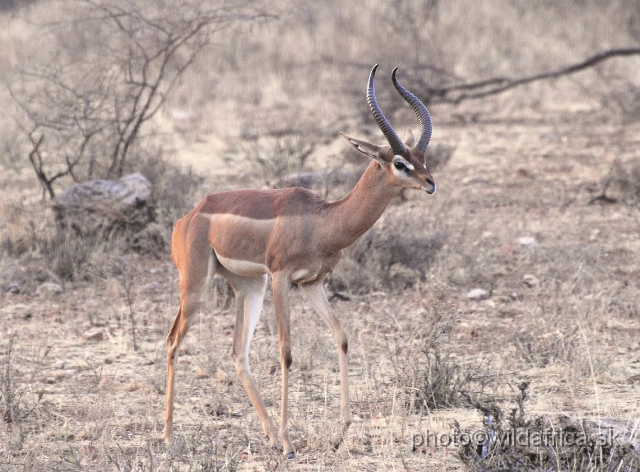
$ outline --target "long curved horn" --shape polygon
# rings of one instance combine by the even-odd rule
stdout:
[[[379,127],[387,140],[395,155],[402,155],[406,153],[406,147],[391,126],[383,114],[376,100],[374,88],[374,78],[378,63],[372,69],[370,74],[367,91],[367,101],[374,117]]]
[[[397,68],[392,71],[392,79],[395,87],[403,98],[408,102],[416,114],[418,118],[421,128],[420,136],[417,144],[415,148],[423,152],[425,151],[429,143],[432,133],[432,121],[428,110],[424,104],[414,95],[404,88],[398,81],[396,77]]]

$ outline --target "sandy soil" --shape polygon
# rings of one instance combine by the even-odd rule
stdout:
[[[377,292],[331,303],[350,333],[350,374],[355,422],[340,450],[332,452],[326,439],[338,430],[339,391],[335,350],[330,334],[295,291],[293,306],[293,364],[291,376],[291,433],[299,452],[295,460],[287,462],[266,447],[257,419],[228,359],[234,320],[233,311],[220,288],[211,291],[206,310],[196,320],[181,351],[175,421],[179,444],[168,450],[160,440],[164,405],[164,338],[177,307],[176,273],[168,257],[158,260],[128,255],[133,271],[133,307],[139,349],[133,352],[129,311],[120,280],[115,276],[63,283],[62,293],[51,293],[41,272],[42,261],[36,253],[18,260],[2,258],[2,282],[25,281],[20,293],[3,292],[0,313],[3,320],[3,370],[9,367],[12,388],[24,417],[0,432],[2,470],[398,470],[455,470],[463,468],[454,447],[412,450],[412,440],[417,432],[451,432],[453,419],[469,430],[480,427],[481,415],[468,406],[427,412],[408,409],[412,390],[400,380],[399,370],[419,366],[420,332],[433,322],[435,312],[455,317],[455,326],[446,340],[445,353],[470,371],[484,375],[481,397],[513,404],[519,381],[531,381],[527,413],[600,419],[636,441],[640,370],[637,305],[640,269],[637,208],[619,203],[592,203],[613,160],[634,158],[640,142],[640,126],[591,122],[586,114],[567,112],[552,123],[526,117],[464,125],[452,121],[438,124],[433,141],[457,146],[451,162],[436,176],[439,188],[437,195],[409,194],[409,200],[387,210],[422,215],[448,238],[427,278],[403,292]],[[279,401],[279,365],[270,298],[252,348],[252,370],[271,412],[276,418]],[[32,195],[37,192],[27,176],[5,183]],[[491,295],[480,302],[465,297],[473,288],[485,288]]]

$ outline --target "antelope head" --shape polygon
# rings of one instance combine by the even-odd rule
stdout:
[[[432,132],[432,123],[430,115],[426,107],[419,99],[400,84],[396,76],[397,68],[392,71],[392,80],[396,89],[409,104],[417,115],[421,129],[419,138],[416,144],[412,132],[407,133],[404,143],[391,126],[383,114],[376,100],[374,86],[374,76],[378,66],[376,63],[370,74],[367,90],[367,100],[374,117],[389,145],[385,146],[379,146],[343,135],[357,150],[378,162],[387,173],[389,179],[393,185],[406,188],[421,189],[432,195],[436,190],[436,185],[432,177],[425,167],[425,152],[430,140]]]

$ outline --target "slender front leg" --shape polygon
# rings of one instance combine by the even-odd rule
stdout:
[[[348,368],[347,361],[348,343],[347,336],[338,319],[333,313],[323,288],[323,280],[309,284],[301,284],[300,288],[307,297],[314,309],[333,331],[336,344],[338,349],[340,378],[341,384],[341,420],[343,424],[343,430],[341,436],[334,441],[334,448],[338,448],[343,440],[344,436],[352,421],[349,394]]]
[[[288,419],[288,384],[289,370],[292,362],[290,332],[289,291],[290,280],[287,274],[283,273],[275,273],[272,280],[273,285],[275,313],[279,340],[281,362],[282,378],[281,421],[279,433],[279,437],[283,447],[283,453],[287,458],[291,458],[295,457],[295,449],[289,438],[287,429]]]

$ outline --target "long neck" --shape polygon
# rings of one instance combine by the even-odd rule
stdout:
[[[340,200],[329,204],[325,209],[323,221],[324,228],[328,241],[327,249],[333,252],[348,247],[370,228],[380,217],[393,197],[399,193],[399,187],[394,186],[388,181],[385,170],[374,160],[368,167],[356,185],[348,195]]]

